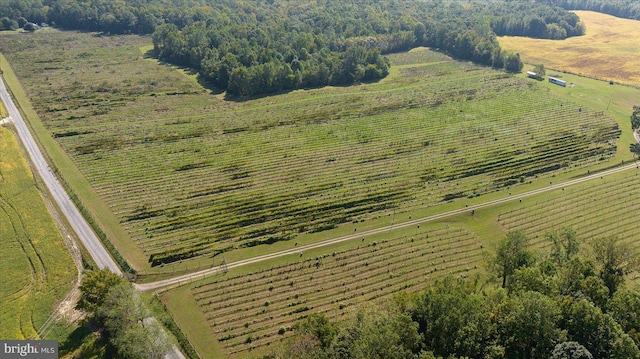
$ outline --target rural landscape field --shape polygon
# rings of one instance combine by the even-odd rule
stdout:
[[[527,182],[530,178],[597,163],[615,154],[615,141],[621,133],[617,123],[601,112],[551,96],[549,90],[528,80],[453,60],[425,49],[390,57],[396,65],[393,76],[377,84],[299,92],[234,104],[215,98],[178,71],[145,58],[137,43],[117,37],[100,38],[104,51],[88,55],[81,45],[89,35],[51,31],[33,34],[33,42],[42,46],[17,45],[7,57],[21,77],[46,127],[106,203],[130,239],[125,256],[140,274],[188,260],[186,265],[210,267],[222,252],[228,260],[243,258],[268,244],[290,247],[308,241],[304,238],[349,222],[365,229],[376,218],[429,208],[457,198],[471,198]],[[69,48],[48,49],[49,36],[61,36]],[[92,80],[54,87],[55,79],[64,81],[70,75]],[[76,59],[75,65],[51,66],[61,54]],[[19,55],[39,58],[41,62],[16,62],[10,57]],[[158,74],[150,79],[148,67]],[[53,100],[63,95],[68,101]]]
[[[0,337],[22,339],[32,338],[49,333],[53,322],[51,309],[66,297],[77,279],[76,268],[70,254],[47,209],[27,164],[23,157],[16,139],[9,130],[0,127],[0,237],[3,249],[3,259],[0,263],[0,270],[4,273],[1,279],[0,310]]]
[[[508,50],[518,52],[527,63],[544,64],[548,68],[565,71],[586,76],[634,86],[640,86],[640,67],[638,63],[637,51],[640,41],[636,35],[640,30],[640,23],[636,20],[624,19],[600,13],[588,11],[574,11],[588,25],[584,36],[570,38],[560,41],[535,39],[519,37],[501,37],[499,40],[502,46]]]
[[[360,318],[363,303],[408,302],[403,295],[420,293],[438,280],[460,279],[482,288],[480,276],[491,276],[495,249],[508,233],[527,233],[531,249],[542,258],[552,250],[548,234],[571,227],[583,243],[595,238],[614,238],[630,248],[638,243],[640,175],[628,146],[635,143],[629,119],[634,105],[640,104],[640,78],[634,46],[640,22],[578,10],[587,34],[558,41],[501,36],[500,45],[518,55],[526,65],[520,74],[454,59],[437,49],[422,47],[387,55],[391,68],[384,79],[352,85],[290,90],[264,96],[233,98],[192,70],[155,59],[151,37],[42,29],[32,33],[1,32],[0,43],[4,70],[15,74],[26,95],[16,97],[49,157],[53,169],[103,238],[133,281],[151,286],[198,356],[205,358],[257,358],[280,350],[298,337],[299,322],[318,314],[337,322]],[[30,176],[11,132],[0,126],[0,225],[15,260],[1,262],[5,269],[31,275],[6,279],[2,301],[2,337],[33,338],[49,314],[44,307],[55,305],[71,288],[76,269],[52,223],[31,213],[48,213]],[[544,64],[548,74],[566,80],[570,86],[562,87],[526,77],[533,64]],[[627,271],[627,288],[635,288],[638,278],[636,268]],[[35,196],[25,201],[39,208],[18,208],[16,196]],[[186,280],[165,286],[156,283],[179,276]],[[36,231],[23,223],[33,222],[38,234],[53,237],[34,241]]]

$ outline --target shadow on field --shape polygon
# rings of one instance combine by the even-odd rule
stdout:
[[[159,64],[165,66],[169,67],[183,71],[189,75],[195,75],[197,83],[208,91],[212,95],[218,95],[224,93],[225,90],[220,88],[216,86],[212,83],[203,78],[197,71],[189,67],[183,66],[178,66],[164,61],[157,58],[154,53],[153,49],[150,49],[143,54],[143,59],[152,59],[157,60]]]
[[[114,347],[109,343],[108,338],[104,335],[105,333],[98,330],[88,323],[85,324],[78,327],[62,342],[59,348],[59,353],[65,355],[72,354],[72,357],[89,358],[89,357],[100,358],[117,358],[117,353]]]

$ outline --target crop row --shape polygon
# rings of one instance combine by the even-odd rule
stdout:
[[[449,228],[429,231],[416,228],[416,235],[377,242],[365,241],[357,248],[325,255],[288,264],[264,269],[251,274],[220,279],[195,286],[192,293],[216,337],[231,355],[269,344],[286,335],[293,323],[311,312],[324,312],[331,316],[346,314],[349,307],[360,302],[389,296],[400,290],[414,291],[419,290],[425,281],[447,274],[464,273],[473,270],[482,253],[482,246],[471,234],[460,229]]]
[[[516,210],[500,214],[498,222],[508,230],[523,229],[537,244],[542,241],[546,233],[564,227],[574,228],[581,238],[588,239],[609,236],[614,236],[627,241],[636,241],[640,238],[638,234],[638,224],[634,219],[636,214],[640,212],[640,203],[635,200],[640,194],[640,177],[637,170],[626,172],[624,176],[612,178],[603,178],[595,183],[582,186],[575,189],[568,188],[562,191],[560,195],[546,201],[526,205]]]
[[[94,53],[81,53],[67,43],[62,50],[79,58],[66,68],[46,70],[52,83],[73,73],[86,75],[91,84],[79,79],[53,90],[26,74],[28,84],[46,115],[46,125],[106,202],[152,265],[211,255],[230,249],[290,240],[300,233],[326,230],[347,222],[358,222],[389,213],[436,205],[442,201],[486,193],[534,176],[606,157],[615,149],[614,142],[618,132],[613,121],[575,105],[563,103],[532,82],[469,64],[452,61],[443,55],[425,50],[394,56],[402,66],[392,76],[377,84],[327,90],[299,91],[286,95],[238,103],[223,102],[209,95],[198,93],[171,95],[166,82],[155,83],[162,73],[175,81],[181,92],[186,82],[175,78],[176,74],[150,61],[138,59],[118,38],[100,40],[101,48]],[[55,48],[36,56],[45,62],[23,65],[30,74],[63,55]],[[128,62],[107,56],[110,45]],[[104,92],[92,92],[91,87],[103,87]],[[127,79],[117,86],[121,75]],[[64,93],[65,100],[55,100]]]
[[[289,194],[289,188],[281,188],[288,185],[287,181],[278,181],[278,172],[283,170],[275,164],[270,165],[271,161],[267,158],[262,162],[260,171],[270,172],[274,174],[249,176],[253,167],[246,166],[250,169],[244,172],[244,176],[235,180],[235,184],[226,185],[222,184],[210,189],[200,189],[198,193],[171,200],[171,207],[159,211],[144,213],[140,216],[128,215],[132,218],[147,220],[149,224],[142,226],[148,231],[149,227],[155,228],[153,237],[146,239],[152,243],[156,243],[160,234],[167,233],[168,237],[179,235],[182,223],[188,224],[189,228],[196,226],[201,222],[216,228],[218,237],[225,237],[224,229],[229,228],[230,232],[227,237],[251,237],[251,231],[245,235],[234,235],[233,232],[240,226],[254,225],[254,228],[261,222],[265,222],[264,216],[271,216],[270,221],[277,220],[281,221],[289,219],[290,224],[279,222],[274,224],[272,229],[256,229],[252,231],[256,234],[269,233],[273,239],[273,230],[277,228],[283,228],[300,223],[307,223],[307,227],[313,228],[313,222],[308,218],[304,218],[305,208],[311,213],[322,213],[323,209],[314,208],[311,204],[300,203],[304,193],[313,194],[316,187],[320,189],[320,194],[326,190],[332,190],[337,193],[330,198],[315,199],[313,203],[325,203],[329,200],[334,200],[336,204],[344,204],[344,197],[336,188],[341,187],[353,197],[365,196],[359,193],[371,191],[371,187],[367,187],[365,181],[375,182],[376,178],[364,179],[348,186],[342,184],[334,178],[330,178],[328,183],[311,183],[315,188],[306,190],[302,194],[294,192]],[[513,149],[512,154],[508,154],[503,158],[492,156],[493,169],[486,165],[478,173],[503,171],[504,175],[492,180],[496,183],[502,184],[543,171],[548,168],[554,169],[566,166],[573,161],[586,157],[596,158],[611,151],[612,146],[604,146],[594,149],[590,147],[590,142],[583,137],[575,137],[575,141],[567,141],[566,137],[555,140],[550,140],[548,145],[535,148],[528,153],[514,153],[522,150]],[[359,158],[366,156],[372,157],[377,155],[380,160],[365,161],[348,158],[348,153],[346,149],[339,148],[341,155],[340,159],[330,163],[337,173],[337,162],[345,163],[347,167],[352,161],[361,162],[357,169],[363,173],[375,173],[386,180],[405,177],[404,183],[391,183],[389,187],[396,189],[408,188],[405,192],[420,184],[420,180],[415,177],[415,167],[411,168],[407,166],[421,157],[420,162],[431,163],[435,162],[432,154],[426,149],[422,149],[424,144],[415,139],[406,141],[392,150],[397,152],[407,151],[407,154],[374,154],[358,153]],[[466,171],[467,175],[446,174],[440,175],[436,178],[452,179],[456,178],[456,182],[461,182],[461,178],[455,177],[467,177],[471,174],[475,175],[473,167],[463,162],[457,165],[446,165],[442,167],[448,170]],[[205,175],[212,172],[207,168],[197,168],[188,172],[194,179],[182,178],[177,180],[189,189],[191,183],[195,182],[191,187],[202,183],[207,180],[199,176],[200,172]],[[216,223],[212,215],[216,213],[236,213],[236,216],[226,218],[234,218],[236,222]],[[585,112],[578,120],[584,124],[595,123],[602,119]],[[480,192],[476,188],[455,186],[449,193],[462,193],[468,195],[474,192]],[[196,217],[190,216],[172,216],[167,214],[178,213],[182,210],[191,211],[191,205],[193,210],[200,213]],[[316,166],[317,170],[313,173],[313,177],[322,178],[322,173],[328,165],[319,158],[315,163],[323,163],[325,166]],[[390,159],[400,157],[405,158],[408,163],[400,164],[395,168],[389,166]],[[546,129],[551,132],[567,120],[566,116],[557,116],[557,125]],[[615,138],[617,129],[609,125],[609,138]],[[297,165],[293,159],[288,164],[297,168],[304,166],[304,161]],[[269,197],[265,197],[264,190],[262,186],[271,186]],[[443,198],[428,198],[426,203],[435,203]],[[455,159],[463,158],[464,154],[454,153],[450,155]],[[381,192],[374,192],[375,196],[369,197],[378,201]],[[318,220],[327,222],[327,216],[320,215]],[[280,235],[280,238],[290,238],[292,233]],[[261,205],[256,205],[255,198],[262,198]],[[262,183],[272,177],[274,184]],[[137,199],[143,203],[153,200],[143,198]],[[360,207],[361,214],[371,207]],[[525,142],[524,135],[518,133],[518,138]],[[137,202],[123,198],[131,205]],[[314,152],[322,152],[322,148],[314,148]],[[194,236],[193,240],[197,241],[203,236]],[[156,226],[152,225],[154,221],[163,222]],[[129,187],[128,192],[135,192],[135,188]],[[486,158],[486,154],[479,154],[479,158]],[[181,241],[181,245],[188,245],[188,241]],[[579,113],[576,106],[571,112]],[[490,148],[491,144],[489,140],[489,145],[479,148]],[[215,196],[215,206],[210,204]],[[292,217],[290,213],[296,213],[298,217]],[[140,192],[145,193],[147,189],[141,188]],[[388,179],[383,177],[386,170]],[[272,186],[280,184],[280,189]],[[129,213],[133,212],[136,208],[131,208]],[[344,217],[336,222],[345,221]],[[492,189],[496,187],[489,182]],[[274,207],[278,211],[274,215]],[[264,215],[259,214],[261,208]],[[551,164],[556,167],[547,167]],[[382,209],[386,206],[377,206]],[[429,179],[434,179],[432,174]],[[143,240],[140,245],[145,245]],[[466,153],[466,157],[472,156]],[[409,199],[404,197],[405,202]],[[420,204],[426,202],[422,200]]]
[[[448,138],[444,135],[439,149],[453,152],[444,155],[416,135],[390,146],[363,146],[361,151],[349,151],[349,142],[326,150],[327,142],[304,147],[315,156],[261,155],[249,160],[240,159],[238,164],[215,170],[215,165],[208,163],[192,166],[185,170],[149,178],[152,173],[146,173],[139,183],[125,183],[127,190],[109,191],[123,198],[118,202],[127,207],[115,212],[125,217],[124,224],[135,236],[143,249],[152,253],[175,253],[190,256],[212,252],[214,248],[224,248],[234,243],[251,245],[289,239],[301,231],[329,228],[377,209],[389,208],[410,200],[409,192],[416,197],[425,195],[413,190],[422,185],[421,177],[431,181],[456,181],[455,185],[446,183],[437,185],[440,193],[463,196],[483,191],[474,186],[478,180],[462,181],[467,177],[485,173],[496,176],[483,187],[489,190],[541,172],[557,169],[584,158],[596,158],[610,153],[613,147],[609,144],[593,148],[592,144],[603,142],[601,138],[595,138],[594,133],[603,133],[596,126],[603,118],[571,106],[555,106],[541,120],[539,115],[532,116],[537,126],[544,125],[547,117],[555,121],[543,130],[553,133],[568,120],[573,119],[584,127],[591,126],[588,133],[582,136],[552,138],[528,150],[516,149],[500,157],[491,155],[491,162],[479,164],[476,169],[463,160],[475,156],[464,149],[456,150],[455,134]],[[483,145],[474,147],[478,159],[488,161],[488,153],[501,141],[485,141]],[[437,162],[436,156],[443,157],[441,174],[425,168],[425,173],[415,173],[418,161],[432,165]],[[606,141],[617,137],[617,127],[606,125]],[[283,161],[300,174],[287,180]],[[420,204],[433,205],[444,198],[433,197],[420,200]],[[259,134],[248,133],[246,141],[259,143]],[[150,183],[159,186],[164,196],[148,190]],[[525,143],[526,133],[515,133],[512,137]],[[447,125],[443,123],[432,127],[433,133]],[[416,121],[404,113],[396,118]],[[242,158],[242,152],[238,153],[225,158]],[[201,187],[203,183],[215,184],[209,189]],[[353,178],[348,184],[341,179],[349,176]],[[448,157],[459,164],[445,162]],[[288,145],[285,137],[280,148]],[[171,196],[171,188],[180,190]],[[244,149],[249,154],[257,149]],[[386,141],[373,137],[371,141]],[[189,195],[194,187],[198,192]],[[324,152],[325,158],[316,158]]]

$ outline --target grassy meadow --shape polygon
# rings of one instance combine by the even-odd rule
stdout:
[[[4,127],[0,127],[0,243],[3,249],[0,265],[0,339],[25,339],[38,338],[48,330],[44,325],[58,303],[67,295],[77,277],[76,268],[56,226],[47,209],[13,133]]]
[[[559,41],[555,40],[544,40],[519,37],[499,37],[500,46],[509,51],[520,53],[523,61],[534,64],[543,64],[548,68],[565,71],[590,77],[636,86],[640,86],[640,61],[638,57],[638,49],[640,45],[640,21],[624,19],[600,13],[587,11],[574,11],[586,26],[586,35],[578,37],[574,37]]]
[[[330,237],[345,231],[376,227],[396,214],[415,215],[458,199],[467,200],[524,185],[536,179],[601,164],[616,154],[620,126],[603,111],[550,95],[550,89],[527,79],[452,60],[441,54],[424,49],[391,56],[392,74],[380,83],[302,91],[238,102],[226,101],[185,72],[145,57],[149,39],[135,36],[106,36],[50,30],[22,36],[3,35],[7,46],[3,49],[49,135],[66,153],[82,176],[60,170],[67,181],[88,184],[111,213],[93,210],[103,228],[122,228],[113,242],[141,274],[161,272],[170,275],[219,263],[223,252],[229,261]]]
[[[393,65],[389,76],[378,83],[298,91],[243,101],[231,101],[187,72],[146,57],[151,39],[137,36],[107,36],[50,30],[28,34],[1,34],[0,50],[6,56],[25,91],[20,100],[58,169],[124,256],[140,273],[139,279],[149,281],[244,258],[376,228],[536,189],[631,160],[629,114],[640,94],[639,90],[559,72],[574,88],[565,88],[456,61],[426,48],[389,56]],[[318,310],[334,318],[345,316],[360,302],[388,298],[402,291],[419,291],[429,280],[446,275],[469,276],[482,271],[495,242],[511,229],[525,229],[538,249],[544,246],[543,233],[569,225],[583,238],[614,233],[630,243],[639,242],[632,219],[639,209],[632,201],[640,186],[636,170],[431,223],[404,228],[235,269],[159,294],[202,358],[239,357],[268,352],[289,335],[296,320]],[[561,71],[548,61],[531,60],[521,52],[524,60]]]

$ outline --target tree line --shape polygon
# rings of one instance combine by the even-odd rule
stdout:
[[[37,23],[47,22],[61,28],[114,33],[153,33],[154,53],[162,60],[195,69],[203,78],[231,95],[243,97],[294,89],[336,85],[347,85],[381,79],[387,75],[390,65],[383,55],[393,52],[405,51],[418,46],[438,48],[456,58],[515,72],[522,70],[522,63],[517,55],[503,52],[496,39],[496,35],[515,35],[545,38],[562,38],[583,34],[584,28],[576,16],[558,7],[524,1],[493,0],[484,2],[397,0],[386,1],[374,0],[345,1],[331,0],[307,1],[257,0],[248,2],[233,0],[186,0],[182,1],[160,0],[1,0],[0,15],[10,27],[15,27],[11,21],[22,19]]]
[[[618,17],[631,19],[640,20],[640,1],[634,0],[536,0],[536,2],[547,5],[556,6],[569,10],[586,10],[600,12]]]
[[[333,321],[323,314],[311,314],[295,326],[295,335],[262,359],[315,358],[421,358],[535,358],[545,359],[640,358],[640,292],[624,286],[625,275],[637,267],[635,255],[629,245],[614,238],[597,238],[584,247],[574,230],[564,229],[545,235],[551,251],[539,255],[529,248],[529,238],[521,231],[510,232],[497,244],[491,263],[492,277],[478,275],[472,278],[446,278],[438,280],[422,292],[415,294],[402,293],[383,304],[367,304],[357,309],[349,319]]]

